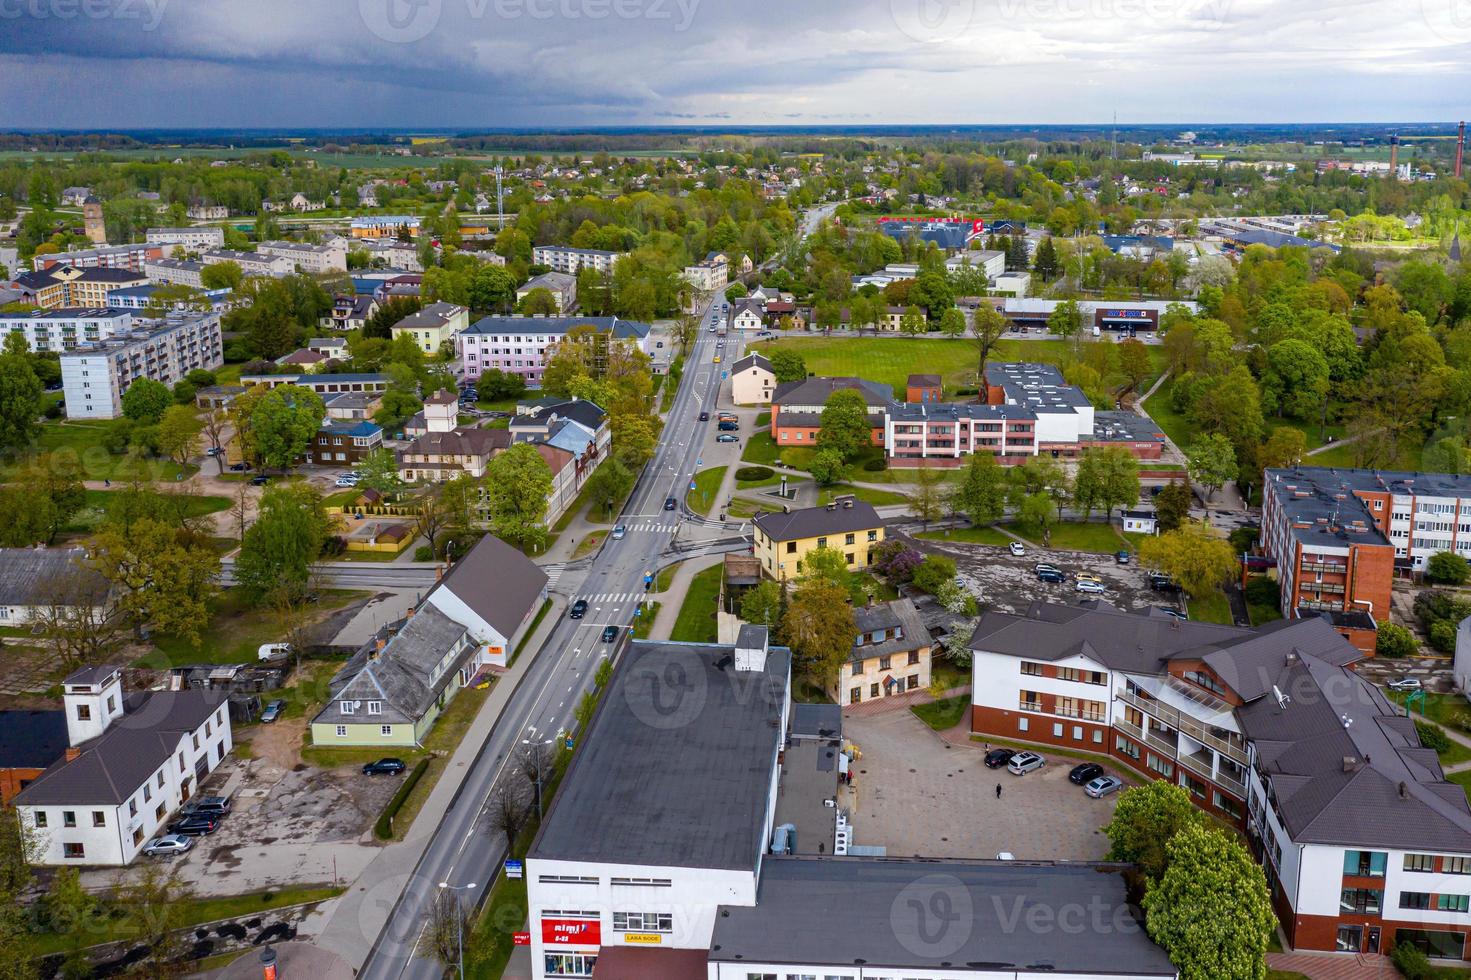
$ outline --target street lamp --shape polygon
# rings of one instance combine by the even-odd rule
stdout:
[[[537,746],[549,746],[556,743],[554,737],[542,740],[522,739],[522,744],[529,748],[528,756],[535,768],[536,776],[535,780],[536,802],[539,821],[542,817],[542,794],[544,754],[530,747]]]
[[[460,980],[464,979],[463,958],[463,930],[464,922],[463,907],[456,898],[458,949],[458,971]],[[477,887],[476,883],[472,882],[462,886],[454,886],[446,882],[440,882],[437,886],[441,889],[446,889],[453,892],[471,891]]]

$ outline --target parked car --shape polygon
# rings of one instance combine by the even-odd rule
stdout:
[[[283,642],[261,644],[258,648],[258,660],[265,661],[289,656],[292,651],[291,644]]]
[[[260,723],[273,723],[279,718],[286,705],[286,701],[279,699],[271,701],[267,704],[260,717]]]
[[[1013,541],[1009,543],[1009,551],[1014,556],[1025,556],[1025,548],[1021,543]]]
[[[403,773],[407,766],[402,760],[395,758],[384,758],[374,762],[365,764],[362,768],[363,775],[377,775],[381,774],[396,775]]]
[[[588,603],[586,599],[579,599],[574,602],[569,611],[569,618],[574,619],[582,619],[588,608]]]
[[[1155,607],[1168,616],[1179,621],[1189,621],[1189,617],[1185,613],[1178,609],[1173,607]]]
[[[1422,689],[1422,682],[1415,678],[1404,677],[1388,682],[1387,686],[1390,690],[1397,691],[1418,691]]]
[[[618,631],[617,627],[611,624],[604,627],[601,635],[603,643],[609,643],[613,642],[617,639]]]
[[[1080,572],[1075,576],[1078,581],[1087,581],[1102,585],[1103,581],[1100,577],[1095,574],[1087,572]]]
[[[250,483],[254,486],[263,486],[267,484],[269,478],[265,475],[257,475],[251,479]]]
[[[179,835],[196,836],[212,834],[219,824],[219,817],[207,815],[192,815],[174,823],[168,828],[171,835]]]
[[[1095,595],[1100,595],[1105,594],[1106,590],[1104,586],[1094,581],[1082,580],[1075,583],[1075,590],[1081,593]]]
[[[1118,565],[1128,565],[1131,560],[1131,556],[1129,552],[1125,550],[1120,550],[1115,553],[1115,560]]]
[[[1048,569],[1037,571],[1037,577],[1040,581],[1053,584],[1059,584],[1065,582],[1065,575],[1059,571]]]
[[[228,469],[233,472],[243,472],[249,470],[251,467],[249,463],[243,462],[238,462],[229,466]]]
[[[180,810],[180,814],[186,816],[206,816],[218,819],[229,813],[231,809],[231,802],[228,797],[214,796],[197,797],[187,802]]]
[[[1063,570],[1056,566],[1050,563],[1042,562],[1035,565],[1033,570],[1039,573],[1045,571],[1053,571],[1061,574]]]
[[[187,852],[194,846],[194,837],[176,834],[167,834],[154,839],[146,844],[142,850],[145,855],[152,857],[168,857]]]
[[[722,420],[718,422],[717,428],[721,431],[739,431],[739,423],[734,420]]]
[[[674,511],[677,507],[677,502],[675,497],[671,496],[666,498],[663,507],[664,511]]]
[[[1171,593],[1176,593],[1180,591],[1179,585],[1172,580],[1169,576],[1161,573],[1151,573],[1148,580],[1150,590]]]
[[[984,764],[989,768],[995,769],[1005,767],[1017,753],[1014,749],[998,748],[988,751],[984,758]]]
[[[615,526],[612,532],[612,538],[615,540],[619,540],[625,537],[627,532],[627,526],[620,524]]]
[[[1045,759],[1035,752],[1025,751],[1014,755],[1007,765],[1008,771],[1015,775],[1020,776],[1039,769],[1045,765]]]
[[[347,477],[339,477],[334,483],[335,488],[354,488],[361,482],[357,479],[351,479]]]
[[[705,422],[709,420],[710,416],[708,411],[700,411],[698,421]]]
[[[1068,780],[1077,785],[1084,785],[1097,777],[1105,774],[1103,767],[1095,763],[1081,763],[1073,768],[1069,773]]]
[[[221,448],[211,446],[206,449],[205,454],[208,457],[215,457],[223,454],[224,450]]]
[[[734,443],[739,442],[739,437],[729,433],[722,433],[715,438],[718,443]]]
[[[1099,799],[1122,788],[1124,784],[1119,778],[1105,774],[1092,780],[1084,788],[1085,794],[1092,798]]]

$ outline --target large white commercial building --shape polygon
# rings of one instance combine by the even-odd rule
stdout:
[[[346,271],[348,244],[344,238],[334,238],[322,245],[284,241],[262,241],[257,247],[257,252],[264,255],[281,257],[290,262],[293,270],[318,274],[339,271]]]
[[[158,284],[163,283],[180,285],[199,289],[203,289],[203,276],[204,262],[178,259],[155,259],[145,263],[144,272],[150,283]]]
[[[62,354],[60,361],[67,416],[71,418],[111,419],[121,414],[123,394],[134,381],[145,377],[172,387],[193,369],[215,370],[224,363],[219,313],[173,313],[161,321],[141,321],[139,328],[97,343],[83,345]]]
[[[34,311],[29,313],[0,314],[0,338],[16,332],[25,338],[31,350],[37,352],[59,352],[73,349],[82,344],[102,342],[130,331],[133,325],[133,314],[121,308],[96,308],[84,307]]]
[[[533,253],[533,264],[547,266],[553,271],[575,275],[580,269],[591,268],[600,272],[611,273],[617,260],[629,253],[595,249],[586,249],[555,245],[534,246]]]
[[[200,784],[233,747],[232,732],[225,692],[199,690],[126,693],[120,669],[115,666],[95,666],[78,669],[62,683],[69,747],[66,755],[16,796],[14,803],[20,818],[37,843],[36,863],[53,866],[122,866],[131,862],[150,838],[162,832],[178,807],[197,793]]]
[[[216,249],[201,254],[201,261],[206,265],[228,262],[232,262],[238,265],[246,276],[281,276],[289,274],[295,270],[295,263],[285,256],[262,252],[249,252],[221,249]]]
[[[216,226],[200,226],[176,228],[149,228],[146,232],[146,243],[163,246],[169,252],[176,246],[192,251],[201,251],[206,249],[223,247],[225,243],[224,228]]]

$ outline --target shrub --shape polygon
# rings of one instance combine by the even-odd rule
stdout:
[[[1400,658],[1413,656],[1419,647],[1413,635],[1408,629],[1393,623],[1386,622],[1379,625],[1375,651],[1379,657]]]
[[[1419,593],[1414,600],[1414,612],[1423,629],[1428,633],[1435,622],[1443,620],[1458,623],[1471,613],[1471,602],[1460,599],[1452,594],[1441,590],[1426,590]]]
[[[386,806],[375,824],[375,835],[382,840],[392,839],[393,834],[393,819],[402,807],[411,791],[427,770],[430,760],[426,757],[418,762]]]
[[[927,593],[934,594],[947,583],[955,580],[957,573],[956,563],[951,558],[940,555],[929,555],[913,573],[913,585]]]
[[[878,457],[867,461],[862,465],[862,469],[867,472],[881,472],[887,469],[886,459],[882,457]]]
[[[420,545],[415,550],[413,559],[417,562],[428,562],[434,560],[434,552],[432,547],[428,545]]]
[[[1471,576],[1471,567],[1465,558],[1453,552],[1441,551],[1432,555],[1427,563],[1425,577],[1427,581],[1455,585],[1464,585]]]
[[[1280,587],[1277,582],[1264,576],[1254,576],[1248,580],[1245,590],[1245,596],[1247,603],[1255,605],[1265,605],[1277,608],[1280,603]]]
[[[1406,942],[1396,942],[1390,958],[1397,970],[1408,980],[1425,980],[1433,975],[1427,954],[1418,947]]]
[[[1450,654],[1455,650],[1457,627],[1455,623],[1449,620],[1439,620],[1431,625],[1428,636],[1430,646],[1439,653]]]
[[[737,469],[735,474],[736,480],[747,481],[756,481],[768,479],[774,475],[774,471],[769,468],[762,466],[750,466]]]
[[[1444,731],[1435,725],[1422,722],[1416,722],[1415,727],[1421,743],[1424,747],[1432,749],[1438,753],[1442,753],[1451,749],[1451,741]]]

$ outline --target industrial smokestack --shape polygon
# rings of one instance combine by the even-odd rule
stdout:
[[[1454,171],[1454,175],[1458,178],[1462,176],[1464,152],[1465,140],[1465,121],[1460,121],[1458,128],[1458,132]]]
[[[1399,140],[1397,134],[1390,136],[1389,140],[1390,146],[1390,158],[1389,162],[1391,177],[1397,178]]]

